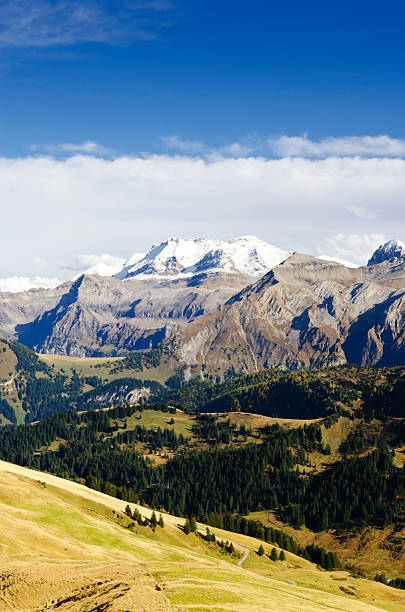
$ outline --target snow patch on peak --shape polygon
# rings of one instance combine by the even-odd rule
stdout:
[[[130,278],[153,278],[160,277],[179,278],[205,272],[218,273],[238,273],[253,277],[261,276],[292,254],[252,236],[243,236],[226,241],[204,238],[197,239],[172,237],[162,243],[153,245],[149,252],[141,259],[135,262],[128,260],[116,277],[122,280]]]
[[[389,260],[393,258],[399,258],[405,260],[405,244],[401,241],[397,239],[393,239],[379,246],[367,263],[368,266],[378,264]]]

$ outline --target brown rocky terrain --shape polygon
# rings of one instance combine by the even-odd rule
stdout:
[[[381,366],[405,363],[405,263],[403,259],[393,258],[378,264],[352,269],[339,264],[300,254],[294,254],[255,283],[244,289],[216,311],[201,317],[177,333],[168,343],[171,351],[181,363],[212,375],[222,374],[230,369],[241,371],[252,371],[264,368],[279,367],[289,369],[322,367],[351,362],[364,366]]]
[[[115,278],[92,275],[84,275],[73,282],[65,283],[56,289],[38,290],[16,294],[4,293],[0,295],[0,328],[4,335],[18,340],[38,352],[64,354],[78,357],[119,354],[126,350],[147,348],[166,338],[192,320],[205,313],[214,311],[218,306],[251,282],[251,278],[242,274],[202,274],[183,279],[132,279],[124,281]]]

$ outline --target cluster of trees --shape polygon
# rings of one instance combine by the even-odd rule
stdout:
[[[13,408],[7,400],[7,399],[0,397],[0,413],[2,413],[11,423],[16,424],[17,421],[15,413]]]
[[[331,450],[323,446],[322,439],[322,428],[317,424],[313,424],[301,426],[287,431],[277,424],[271,425],[266,425],[260,431],[266,436],[268,441],[284,438],[288,447],[293,447],[299,451],[303,451],[312,452],[314,451],[329,454]],[[301,464],[306,463],[306,459],[304,454],[300,454],[297,458],[297,462]]]
[[[279,555],[276,548],[273,547],[269,556],[270,559],[274,562],[281,561],[285,561],[286,559],[285,553],[284,550],[281,550]],[[258,549],[257,553],[259,556],[263,556],[265,552],[264,549],[263,545],[260,545]]]
[[[242,555],[238,550],[236,550],[232,542],[217,539],[214,533],[213,534],[207,526],[206,534],[200,534],[205,541],[213,543],[217,545],[220,549],[220,550],[238,558]],[[187,526],[187,521],[186,524]]]
[[[371,379],[362,394],[363,400],[363,404],[361,416],[369,420],[375,418],[385,421],[388,417],[403,417],[405,413],[405,375],[404,368],[393,368],[385,369],[385,380],[379,384],[372,384]]]
[[[217,417],[207,414],[201,414],[192,427],[193,432],[198,438],[210,442],[228,444],[231,442],[234,436],[238,435],[237,426],[230,423],[229,419],[224,422],[218,421]]]
[[[366,418],[384,418],[404,415],[405,367],[392,367],[376,369],[361,368],[350,364],[317,370],[304,370],[289,372],[275,369],[262,371],[254,374],[234,376],[222,382],[215,384],[195,379],[184,383],[170,393],[171,400],[200,411],[213,412],[237,411],[252,412],[274,417],[299,418],[316,418],[336,414],[352,415],[343,406],[355,408],[358,416]]]
[[[405,470],[394,467],[392,452],[386,448],[381,448],[363,457],[352,457],[338,463],[328,470],[308,480],[305,489],[297,489],[298,494],[294,503],[281,509],[281,515],[285,521],[298,526],[304,524],[317,531],[327,529],[331,527],[353,525],[361,528],[368,525],[387,526],[400,516],[404,508],[405,480]]]
[[[168,428],[162,429],[159,427],[155,429],[149,429],[143,426],[138,425],[133,429],[120,432],[114,437],[114,441],[119,444],[130,445],[139,442],[146,444],[152,453],[160,450],[164,447],[168,447],[173,450],[177,450],[178,448],[183,446],[187,443],[187,439],[181,434],[177,436],[174,430]]]
[[[221,514],[212,512],[202,516],[199,520],[211,526],[221,529],[250,536],[278,546],[278,547],[294,554],[302,557],[326,569],[338,569],[342,567],[338,557],[335,553],[328,552],[322,547],[311,545],[304,547],[299,546],[295,539],[281,530],[271,527],[265,525],[260,521],[229,512]],[[278,557],[271,560],[278,560]]]
[[[340,444],[339,452],[344,455],[358,455],[369,449],[377,446],[382,442],[385,432],[383,427],[378,424],[374,423],[360,422],[350,433],[346,439]]]
[[[136,507],[133,511],[129,505],[127,505],[125,510],[125,514],[130,518],[136,522],[141,526],[150,526],[154,531],[157,526],[164,528],[164,520],[161,513],[158,520],[155,511],[152,512],[150,519],[143,517],[140,513]]]
[[[405,579],[401,578],[399,578],[391,579],[387,578],[385,574],[381,573],[382,574],[376,574],[375,578],[373,579],[376,581],[395,588],[401,589],[405,589]]]
[[[157,347],[150,350],[142,350],[132,351],[127,354],[125,358],[117,362],[116,361],[110,371],[113,373],[121,372],[125,370],[130,369],[137,371],[142,371],[146,368],[152,368],[156,367],[160,364],[163,354],[162,347]]]
[[[292,469],[295,464],[296,459],[286,445],[285,440],[281,439],[271,443],[266,441],[259,445],[249,444],[237,449],[229,448],[200,451],[185,450],[176,456],[164,466],[161,480],[145,492],[145,499],[151,506],[167,508],[170,513],[182,516],[200,516],[209,512],[224,512],[234,510],[244,514],[250,509],[273,508],[281,504],[287,504],[297,495],[296,491],[304,485],[298,473]]]
[[[183,529],[184,533],[187,535],[190,533],[196,532],[197,530],[197,523],[195,517],[191,517],[186,519]]]

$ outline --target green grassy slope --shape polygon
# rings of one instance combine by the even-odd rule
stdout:
[[[153,532],[149,527],[130,527],[130,521],[123,513],[124,503],[71,482],[0,462],[0,544],[2,552],[0,568],[5,594],[0,602],[0,609],[29,610],[49,609],[70,610],[110,609],[115,610],[232,610],[250,611],[263,610],[314,611],[327,609],[358,612],[376,609],[399,611],[404,609],[405,594],[377,583],[351,577],[345,572],[322,572],[308,562],[288,553],[285,562],[271,562],[267,556],[260,557],[254,552],[260,543],[252,538],[218,531],[218,537],[232,540],[250,551],[244,568],[238,567],[237,560],[221,552],[195,534],[185,535],[181,529],[182,519],[164,515],[165,526]],[[275,578],[288,578],[296,582],[298,586]],[[150,516],[150,509],[139,508],[144,515]]]

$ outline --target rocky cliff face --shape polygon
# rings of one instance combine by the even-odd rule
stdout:
[[[295,254],[258,281],[241,291],[216,312],[196,320],[169,340],[170,349],[180,362],[213,376],[220,375],[229,370],[250,371],[262,368],[279,367],[292,369],[329,366],[351,361],[366,366],[405,363],[405,261],[395,257],[379,264],[352,269],[304,255]]]
[[[17,339],[38,352],[49,352],[80,356],[115,355],[127,350],[148,348],[157,344],[200,316],[214,311],[231,297],[291,254],[252,236],[244,236],[227,242],[208,239],[171,238],[154,246],[146,253],[135,253],[115,276],[99,276],[107,269],[104,264],[94,266],[83,274],[53,290],[38,290],[16,294],[0,293],[0,334]]]
[[[49,300],[38,304],[39,313],[29,319],[29,314],[15,325],[14,337],[36,351],[82,356],[117,355],[127,350],[147,348],[156,344],[199,316],[212,311],[249,283],[250,279],[241,275],[198,275],[191,278],[171,280],[161,279],[120,281],[116,278],[85,275],[66,285],[63,292],[53,293]],[[26,299],[26,294],[13,294],[12,298],[16,304],[19,299]]]

